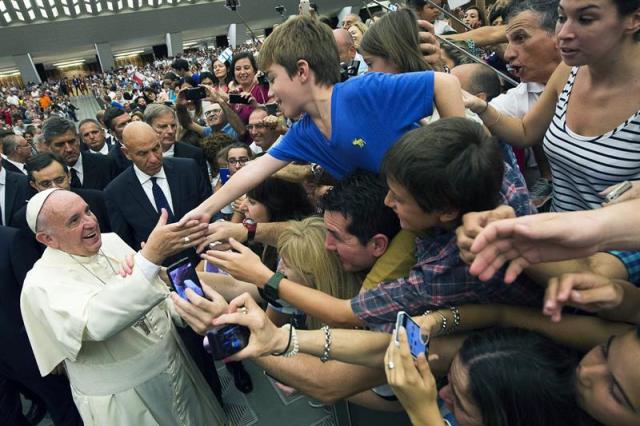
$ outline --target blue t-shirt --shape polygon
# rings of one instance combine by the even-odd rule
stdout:
[[[226,134],[235,140],[239,139],[238,138],[238,134],[235,130],[231,125],[230,123],[226,123],[222,128],[220,131]],[[207,126],[203,128],[203,137],[207,137],[213,134],[213,129],[211,127]]]
[[[378,173],[384,154],[403,134],[418,127],[417,123],[421,118],[432,115],[433,109],[434,73],[430,71],[398,74],[369,73],[334,86],[331,101],[331,111],[332,137],[328,141],[307,114],[291,127],[280,143],[270,148],[268,153],[277,159],[284,161],[305,161],[319,164],[335,178],[341,179],[358,168]]]

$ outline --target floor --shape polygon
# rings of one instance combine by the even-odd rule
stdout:
[[[218,371],[223,387],[223,399],[225,403],[225,411],[229,419],[229,425],[240,426],[250,426],[254,425],[267,426],[342,426],[383,426],[392,425],[397,426],[410,425],[409,419],[403,414],[379,412],[365,409],[352,404],[340,403],[333,406],[326,406],[315,408],[308,404],[313,401],[301,394],[287,396],[274,386],[272,379],[268,378],[254,363],[244,361],[244,365],[252,377],[254,389],[250,394],[245,395],[235,389],[231,377],[224,366],[220,365]],[[54,426],[52,420],[48,416],[37,426]],[[24,403],[25,410],[28,410],[28,403]]]

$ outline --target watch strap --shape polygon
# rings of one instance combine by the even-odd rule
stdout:
[[[275,301],[279,299],[279,287],[281,280],[285,278],[284,274],[280,272],[276,272],[265,284],[263,288],[263,292],[266,297],[267,301]]]

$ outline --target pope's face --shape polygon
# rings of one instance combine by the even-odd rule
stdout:
[[[101,246],[101,234],[97,219],[88,206],[80,196],[68,191],[56,191],[50,195],[42,209],[38,223],[39,231],[36,236],[38,240],[46,245],[76,256],[92,256],[98,253]]]

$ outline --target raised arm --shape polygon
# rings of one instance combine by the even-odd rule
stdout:
[[[473,40],[478,47],[490,46],[491,45],[503,43],[507,43],[506,32],[506,26],[482,26],[484,27],[477,28],[467,32],[443,36],[445,39],[460,41]]]
[[[479,116],[491,133],[505,142],[515,146],[533,146],[542,140],[553,118],[557,101],[571,70],[567,65],[560,64],[549,80],[542,95],[533,107],[522,119],[505,115],[487,103],[487,102],[465,92],[465,105]]]
[[[349,300],[339,299],[322,292],[294,282],[288,279],[282,279],[279,284],[279,297],[309,315],[331,325],[343,327],[355,327],[365,325],[354,313]],[[256,254],[246,247],[234,240],[229,240],[234,252],[224,252],[213,250],[207,251],[202,257],[229,273],[236,279],[254,284],[259,288],[263,288],[266,283],[275,273],[264,265]]]
[[[191,219],[197,219],[208,222],[211,217],[223,207],[244,194],[281,168],[289,163],[276,159],[268,153],[250,162],[231,177],[229,181],[198,207],[185,215],[179,223],[183,223]]]

